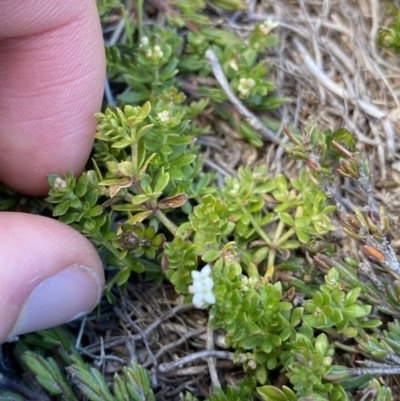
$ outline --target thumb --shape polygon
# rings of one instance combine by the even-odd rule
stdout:
[[[39,216],[20,213],[4,213],[0,213],[0,241],[2,248],[0,255],[0,343],[15,336],[61,324],[82,316],[94,308],[99,301],[104,284],[104,274],[99,256],[90,242],[73,229],[54,220]]]

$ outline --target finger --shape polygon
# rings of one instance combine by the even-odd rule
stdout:
[[[54,220],[39,216],[19,213],[0,213],[0,241],[2,248],[0,255],[0,343],[11,337],[61,324],[83,315],[93,309],[99,301],[104,283],[104,274],[99,256],[89,241],[73,229]]]
[[[1,5],[0,22],[0,110],[2,117],[0,127],[0,180],[20,192],[35,195],[45,195],[48,191],[46,176],[50,173],[62,174],[71,169],[76,175],[83,169],[92,147],[96,122],[94,116],[101,106],[105,73],[105,60],[101,29],[95,2],[94,0],[51,0],[3,0]]]

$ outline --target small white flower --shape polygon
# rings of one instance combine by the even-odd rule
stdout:
[[[214,294],[206,288],[201,289],[203,290],[197,291],[196,291],[193,297],[193,303],[195,307],[199,308],[205,303],[214,304],[216,300]]]
[[[214,283],[212,278],[210,277],[205,277],[204,279],[198,280],[194,280],[193,282],[194,292],[201,291],[204,289],[211,291],[213,287]]]
[[[249,95],[250,89],[254,87],[256,84],[255,80],[251,78],[245,78],[243,77],[239,79],[239,83],[237,89],[239,90],[238,91],[242,97],[246,97]]]
[[[166,110],[165,110],[161,112],[157,114],[157,115],[161,122],[169,122],[171,118],[170,113]]]
[[[56,189],[63,189],[67,187],[67,183],[59,177],[57,177],[54,182],[53,187]]]
[[[259,279],[258,281],[257,277],[253,276],[252,275],[249,279],[249,283],[250,287],[254,288],[258,283]]]
[[[249,87],[253,87],[255,86],[255,82],[252,78],[248,78],[246,81],[246,85]]]
[[[164,54],[160,47],[161,46],[155,45],[153,48],[154,56],[155,58],[160,59],[164,56]]]
[[[203,267],[201,271],[192,271],[191,273],[193,280],[193,284],[189,288],[189,293],[194,294],[193,299],[193,303],[195,307],[199,308],[205,303],[214,304],[216,300],[212,290],[214,283],[212,277],[210,277],[211,273],[211,268],[208,264]]]
[[[148,49],[145,54],[146,58],[151,58],[153,54],[151,49]]]
[[[229,192],[233,195],[237,194],[240,188],[240,187],[239,183],[235,183],[233,186],[233,187]]]
[[[149,42],[149,38],[147,36],[145,36],[143,37],[142,38],[140,42],[141,42],[141,45],[147,45]]]
[[[241,95],[245,97],[247,97],[248,93],[249,93],[248,89],[244,89],[240,90]]]
[[[191,273],[193,280],[204,280],[205,278],[210,276],[211,272],[211,268],[209,264],[208,264],[204,266],[200,272],[193,270]]]
[[[264,36],[266,36],[274,29],[278,26],[279,26],[279,23],[270,19],[267,20],[259,26],[259,28],[261,32]]]

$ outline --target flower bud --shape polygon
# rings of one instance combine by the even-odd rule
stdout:
[[[252,359],[252,361],[251,359],[248,363],[248,367],[252,369],[256,369],[257,365],[257,362],[256,361]]]

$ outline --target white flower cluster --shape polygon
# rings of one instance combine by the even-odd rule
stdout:
[[[140,41],[141,45],[140,43],[140,46],[148,45],[149,43],[149,38],[146,36],[144,36]]]
[[[269,19],[265,21],[258,27],[263,35],[266,36],[274,29],[278,26],[279,26],[279,23],[270,19]]]
[[[256,82],[251,78],[242,78],[244,77],[240,78],[238,88],[237,88],[240,93],[241,96],[246,97],[247,97],[251,88],[255,86]]]
[[[67,187],[67,183],[59,177],[57,177],[54,182],[53,187],[56,189],[63,189]]]
[[[196,308],[202,307],[204,303],[214,304],[216,300],[212,290],[214,284],[213,280],[211,276],[211,268],[208,264],[203,267],[201,271],[192,271],[191,273],[193,280],[193,284],[189,288],[189,293],[194,294],[193,299],[193,303]]]
[[[157,114],[157,116],[161,122],[166,123],[164,122],[169,122],[171,120],[171,116],[169,112],[170,111],[165,110]]]
[[[235,183],[232,188],[229,192],[230,194],[234,195],[238,194],[238,193],[240,189],[240,185],[239,183]]]
[[[146,56],[146,58],[161,59],[164,55],[163,51],[161,50],[160,46],[156,45],[153,47],[153,51],[152,49],[148,49],[145,54]]]

